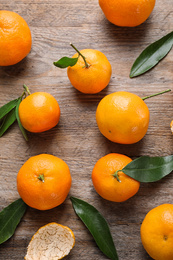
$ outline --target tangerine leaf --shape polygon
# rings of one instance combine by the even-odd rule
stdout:
[[[127,175],[140,182],[145,182],[145,183],[158,181],[163,178],[169,174],[173,171],[173,155],[169,155],[171,156],[159,157],[155,157],[143,156],[136,159],[131,162],[122,169],[123,172]]]
[[[92,235],[96,243],[102,252],[109,258],[113,260],[118,260],[118,256],[117,253],[112,237],[109,227],[105,219],[104,218],[97,209],[88,203],[84,201],[74,197],[71,197],[72,204],[74,209],[76,213],[83,222],[88,229]]]
[[[19,111],[18,113],[20,102],[21,104],[22,98],[21,96],[18,100],[18,102],[16,106],[16,113],[15,111],[16,115],[16,118],[20,129],[26,141],[28,141],[28,138],[25,130],[21,123],[19,116]]]
[[[0,108],[0,120],[6,115],[17,105],[18,99],[14,99],[16,100],[13,100],[9,102],[1,107]]]
[[[157,41],[148,46],[138,57],[135,61],[131,69],[130,76],[130,78],[132,78],[140,75],[146,72],[159,63],[159,61],[163,59],[168,53],[171,49],[173,44],[173,30],[172,32],[163,37]]]
[[[15,121],[16,119],[15,107],[5,116],[0,128],[0,137],[2,137],[2,136],[7,130]]]
[[[62,57],[61,59],[53,63],[56,67],[62,68],[66,68],[70,66],[72,67],[73,66],[77,63],[78,59],[79,58],[72,58],[66,57]]]
[[[0,244],[1,244],[9,239],[14,233],[16,228],[24,214],[26,210],[27,206],[23,201],[22,199],[18,199],[5,208],[0,212]]]

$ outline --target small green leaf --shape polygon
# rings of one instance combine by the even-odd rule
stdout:
[[[164,58],[171,49],[173,44],[173,30],[172,32],[163,37],[157,41],[148,46],[138,57],[131,68],[130,77],[131,78],[138,76],[144,73],[149,70],[157,64],[160,60]]]
[[[143,156],[136,159],[131,162],[122,169],[123,172],[127,175],[140,182],[145,182],[145,183],[158,181],[173,171],[173,155],[169,155],[171,156],[161,157],[155,157]]]
[[[15,122],[16,118],[15,107],[5,116],[0,128],[0,137],[2,137],[2,136],[11,125]]]
[[[19,116],[18,109],[19,111],[19,106],[22,100],[22,98],[21,96],[18,100],[16,107],[16,118],[20,129],[26,141],[28,141],[28,138],[25,130],[21,123]]]
[[[25,212],[27,207],[25,203],[24,203],[22,199],[18,199],[5,208],[0,212],[0,244],[1,244],[9,239],[14,233],[16,228],[19,223]]]
[[[13,100],[4,105],[5,106],[0,107],[0,120],[12,110],[16,105],[18,101],[18,99],[14,99],[16,100]]]
[[[80,218],[86,226],[92,235],[101,251],[109,258],[113,260],[118,260],[118,257],[110,231],[109,227],[106,221],[102,215],[100,214],[98,210],[91,205],[84,201],[76,198],[75,197],[71,197],[71,202],[72,200],[73,207],[76,213]]]
[[[64,57],[59,60],[53,63],[56,67],[63,68],[67,68],[68,66],[72,66],[71,67],[75,65],[77,63],[78,59],[79,58],[74,58]]]

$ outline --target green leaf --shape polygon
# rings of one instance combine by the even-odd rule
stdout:
[[[25,212],[27,207],[25,203],[24,203],[22,199],[18,199],[5,208],[0,212],[0,244],[1,244],[9,239],[14,233],[16,228],[19,223]]]
[[[5,106],[0,107],[0,120],[12,110],[16,105],[18,101],[18,99],[14,99],[16,100],[13,100],[4,105]]]
[[[9,127],[15,122],[16,118],[15,107],[5,116],[0,128],[0,137],[4,134]]]
[[[20,129],[26,141],[28,141],[28,138],[25,130],[21,123],[19,116],[18,109],[19,111],[19,106],[22,100],[22,98],[21,96],[18,100],[16,107],[16,118]]]
[[[136,159],[131,162],[122,169],[123,172],[127,175],[131,177],[140,182],[146,182],[144,183],[158,181],[173,171],[173,155],[169,155],[171,156],[161,157],[155,157],[143,156]]]
[[[157,41],[148,46],[138,57],[131,68],[130,77],[131,78],[138,76],[144,73],[149,70],[157,64],[160,60],[164,58],[171,49],[173,44],[173,30],[172,32],[163,37]]]
[[[74,209],[76,213],[86,226],[92,235],[101,251],[109,258],[113,260],[118,260],[118,257],[110,231],[109,227],[106,221],[102,215],[100,214],[98,210],[91,205],[84,201],[76,198],[74,197],[69,198],[71,199]]]
[[[79,58],[74,58],[64,57],[59,60],[53,63],[56,67],[63,68],[67,68],[68,66],[72,66],[71,67],[75,65],[77,63],[78,59]]]

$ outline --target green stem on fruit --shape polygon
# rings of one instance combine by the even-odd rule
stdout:
[[[21,98],[22,101],[23,97],[27,98],[26,97],[26,91],[23,91],[23,92],[20,98]]]
[[[23,87],[26,93],[27,92],[30,96],[31,92],[29,90],[29,89],[24,83]]]
[[[86,59],[76,47],[71,43],[69,44],[76,50],[80,57],[81,56],[83,59],[85,64],[85,68],[89,68],[90,66],[91,65],[86,62]]]
[[[40,174],[38,177],[38,179],[44,183],[45,179],[43,174]]]
[[[171,89],[167,89],[167,90],[154,94],[144,97],[141,99],[144,100],[158,95],[163,94],[167,92],[171,91]]]
[[[119,172],[122,170],[118,170],[113,174],[113,177],[115,177],[119,183],[120,182],[122,181],[119,179],[118,171]]]

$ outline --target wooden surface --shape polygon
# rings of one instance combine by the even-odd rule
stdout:
[[[72,186],[68,197],[62,205],[54,209],[42,212],[29,208],[17,229],[14,236],[0,246],[0,260],[21,260],[25,255],[27,246],[32,236],[41,226],[54,221],[70,227],[74,232],[76,239],[76,243],[74,248],[66,259],[73,260],[101,260],[108,259],[100,252],[90,234],[75,214],[70,201],[69,196],[72,195],[85,200],[95,206],[104,216],[108,221],[118,253],[120,260],[140,260],[151,259],[143,249],[140,239],[140,225],[147,212],[154,207],[164,203],[173,203],[173,176],[171,175],[156,183],[148,184],[142,184],[137,195],[123,203],[113,203],[102,199],[94,190],[91,179],[91,172],[97,160],[101,157],[111,152],[116,152],[128,155],[133,159],[141,155],[160,156],[172,155],[173,151],[173,137],[170,131],[170,122],[173,117],[173,91],[163,95],[146,100],[151,115],[149,127],[147,134],[140,142],[132,145],[122,145],[111,142],[102,136],[98,129],[95,118],[95,113],[98,103],[105,95],[116,91],[123,90],[135,93],[141,97],[170,88],[172,88],[173,76],[173,51],[157,66],[152,70],[144,75],[133,79],[129,78],[130,69],[135,59],[146,46],[170,32],[172,24],[171,0],[157,0],[153,13],[145,23],[135,28],[121,28],[113,25],[106,20],[96,0],[14,0],[0,0],[0,9],[12,10],[23,16],[31,28],[33,41],[32,49],[29,55],[21,62],[14,66],[0,68],[0,106],[22,94],[22,84],[27,84],[31,92],[44,91],[51,93],[58,100],[61,110],[61,117],[58,126],[51,130],[40,134],[29,134],[29,142],[25,142],[16,123],[0,140],[0,210],[19,197],[16,186],[16,177],[20,168],[29,157],[42,153],[48,153],[62,158],[69,166],[72,177]],[[70,56],[74,54],[74,50],[69,46],[70,42],[74,43],[79,49],[90,48],[101,50],[107,56],[112,66],[113,73],[109,86],[99,94],[93,95],[85,95],[75,90],[71,85],[66,74],[66,70],[61,70],[53,66],[53,62],[64,56]]]

